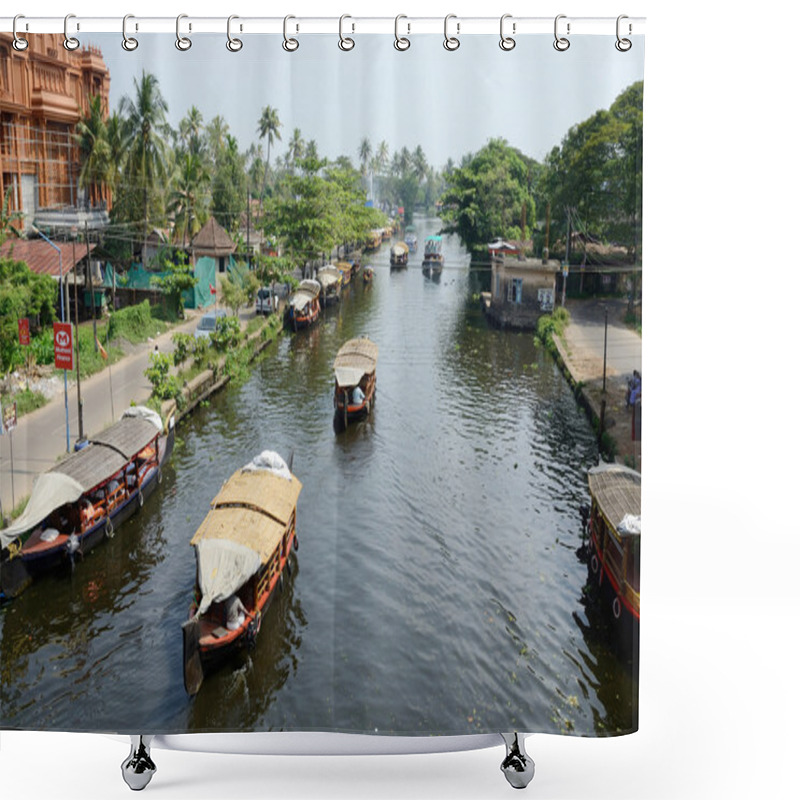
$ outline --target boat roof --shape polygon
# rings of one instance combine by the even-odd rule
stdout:
[[[311,279],[306,279],[301,281],[298,287],[298,291],[303,291],[315,296],[319,294],[321,287],[318,281]]]
[[[331,267],[323,269],[327,270],[324,273],[322,269],[318,271],[318,280],[324,288],[339,283],[342,279],[342,275],[334,268]]]
[[[407,244],[404,242],[397,242],[392,246],[392,250],[396,253],[402,254],[404,253],[408,253],[409,249]]]
[[[192,546],[213,540],[225,540],[245,547],[258,554],[261,564],[266,563],[280,542],[295,509],[302,485],[298,479],[292,475],[288,480],[269,470],[242,470],[237,471],[224,485],[212,502],[212,507],[191,541]]]
[[[364,375],[374,372],[376,368],[378,353],[378,345],[365,337],[348,340],[340,349],[334,361],[334,370],[337,383],[341,387],[351,387],[357,385]]]
[[[625,529],[619,530],[625,517],[641,517],[641,474],[621,464],[605,464],[589,469],[588,476],[589,488],[602,513],[621,535],[630,535]]]
[[[443,236],[439,235],[432,235],[427,237],[426,236],[426,241],[441,241]]]
[[[340,262],[336,262],[335,267],[340,271],[351,271],[353,266],[350,262],[338,261]]]
[[[161,430],[161,418],[154,412],[136,406],[125,411],[123,418],[89,440],[89,444],[81,450],[71,453],[53,467],[37,477],[29,500],[24,512],[12,526],[0,532],[0,541],[4,547],[20,534],[36,526],[59,507],[76,501],[123,469],[133,456],[157,438]]]

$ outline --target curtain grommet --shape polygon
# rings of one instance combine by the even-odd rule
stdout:
[[[70,36],[68,30],[68,24],[70,19],[76,18],[76,14],[66,14],[64,21],[64,34],[63,47],[70,52],[75,51],[80,45],[80,41],[75,37]]]
[[[296,51],[299,47],[299,41],[295,38],[288,37],[288,24],[289,20],[296,19],[296,17],[292,15],[288,15],[284,18],[283,27],[283,39],[282,46],[285,51],[290,52]]]
[[[17,24],[19,19],[25,19],[24,15],[19,14],[14,16],[12,25],[13,39],[12,44],[13,48],[19,52],[25,51],[28,47],[29,43],[26,39],[20,37],[17,32]]]
[[[226,47],[229,52],[239,52],[243,47],[243,42],[239,39],[231,36],[231,21],[240,18],[236,15],[232,15],[228,17],[227,24],[227,36]]]
[[[127,34],[127,21],[134,18],[133,14],[128,14],[123,17],[122,28],[122,40],[121,45],[124,50],[131,52],[137,49],[139,43],[137,39],[133,37],[129,37]]]
[[[343,24],[345,19],[353,19],[349,14],[343,14],[339,20],[339,40],[338,45],[339,49],[345,52],[348,52],[354,49],[355,45],[354,39],[350,37],[345,37],[343,33]],[[351,23],[351,32],[354,31],[355,27],[353,23]]]
[[[399,32],[399,21],[402,19],[407,19],[407,15],[401,14],[395,18],[394,32],[395,38],[394,45],[395,49],[402,52],[408,50],[411,45],[410,39],[404,37],[400,37]],[[410,25],[407,24],[409,34],[410,32]]]
[[[506,52],[513,50],[516,46],[516,42],[514,38],[510,36],[506,36],[504,30],[505,20],[513,18],[511,14],[503,14],[500,20],[500,38],[499,47]],[[512,33],[516,33],[516,24],[512,22]]]
[[[178,50],[184,52],[190,49],[192,45],[191,39],[182,35],[180,31],[180,23],[182,19],[188,18],[188,14],[179,14],[176,19],[176,40],[175,45]],[[190,32],[191,30],[191,24],[190,26]]]
[[[555,17],[554,26],[554,41],[553,45],[556,50],[560,52],[564,52],[569,49],[571,42],[564,36],[560,36],[558,30],[559,20],[566,19],[566,15],[560,14]],[[570,32],[570,24],[568,21],[567,26],[567,36]]]
[[[446,50],[453,52],[460,47],[460,41],[457,37],[458,33],[460,33],[460,22],[456,23],[456,36],[450,36],[448,30],[448,24],[450,19],[457,19],[456,14],[447,14],[444,20],[444,38],[443,45]]]

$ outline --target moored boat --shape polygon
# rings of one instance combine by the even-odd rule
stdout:
[[[444,257],[442,251],[443,241],[440,235],[429,236],[425,239],[424,252],[422,265],[423,269],[428,269],[436,271],[440,271],[443,267],[444,263]]]
[[[89,551],[105,539],[113,536],[116,528],[139,509],[161,481],[162,469],[174,445],[174,420],[170,417],[165,427],[159,415],[146,407],[133,407],[126,410],[120,420],[89,440],[83,448],[71,454],[36,479],[30,499],[23,513],[14,524],[0,532],[0,598],[11,599],[25,589],[36,576]]]
[[[321,301],[323,306],[340,301],[342,282],[342,274],[336,266],[330,265],[320,268],[317,272],[317,279],[321,286]]]
[[[373,229],[368,234],[364,246],[364,250],[368,252],[378,250],[382,244],[383,238],[383,229]]]
[[[641,474],[621,464],[602,464],[588,471],[588,483],[592,501],[587,515],[589,532],[588,555],[590,572],[601,588],[615,619],[637,626],[640,618],[639,589],[641,515]]]
[[[349,284],[351,280],[353,269],[353,264],[345,261],[338,261],[335,265],[341,276],[342,280],[342,286],[345,286]]]
[[[320,302],[319,298],[321,286],[318,281],[311,279],[302,280],[297,289],[290,298],[287,307],[288,322],[294,331],[308,327],[318,320],[320,313]]]
[[[378,353],[378,345],[365,337],[347,341],[339,350],[334,361],[335,384],[334,395],[335,421],[346,427],[349,421],[365,417],[374,408],[376,385],[376,369]]]
[[[365,284],[371,284],[373,280],[374,270],[370,267],[365,267],[363,274],[363,280]]]
[[[196,555],[196,586],[187,621],[183,625],[184,686],[190,695],[197,694],[206,675],[235,652],[247,645],[252,646],[261,627],[263,616],[278,588],[283,586],[284,574],[292,571],[289,562],[292,549],[297,549],[296,527],[296,507],[302,485],[282,458],[272,451],[265,451],[228,479],[212,502],[211,509],[191,540]]]
[[[398,242],[393,244],[390,250],[390,267],[397,268],[405,267],[408,265],[409,247],[405,242]]]

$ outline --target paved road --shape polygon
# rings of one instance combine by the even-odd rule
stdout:
[[[570,367],[576,380],[586,383],[603,377],[605,314],[608,309],[608,331],[606,361],[606,378],[631,375],[634,369],[642,372],[642,338],[628,327],[623,322],[628,302],[618,299],[586,300],[567,301],[567,308],[571,316],[571,324],[567,327],[564,337],[568,352]]]
[[[0,436],[0,496],[3,512],[7,514],[20,499],[30,494],[34,478],[55,464],[57,460],[67,452],[66,427],[63,388],[61,393],[44,407],[21,418],[12,436]],[[171,352],[173,348],[171,338],[173,333],[179,330],[186,332],[194,330],[199,312],[187,312],[187,320],[154,340],[135,346],[130,354],[106,369],[81,382],[81,392],[84,410],[84,434],[89,435],[97,433],[119,418],[124,408],[132,403],[146,402],[152,388],[144,375],[149,356],[157,343],[160,352]],[[77,384],[70,384],[68,392],[70,443],[72,448],[79,433],[78,417]],[[13,445],[13,493],[10,454]]]

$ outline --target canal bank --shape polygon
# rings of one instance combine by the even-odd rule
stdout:
[[[627,383],[634,370],[642,372],[641,336],[624,323],[627,306],[626,300],[614,298],[567,300],[566,307],[570,314],[570,321],[562,335],[553,337],[557,353],[556,359],[596,430],[600,431],[601,417],[607,437],[607,447],[613,450],[616,461],[641,471],[641,404],[637,410],[637,418],[626,403]]]

